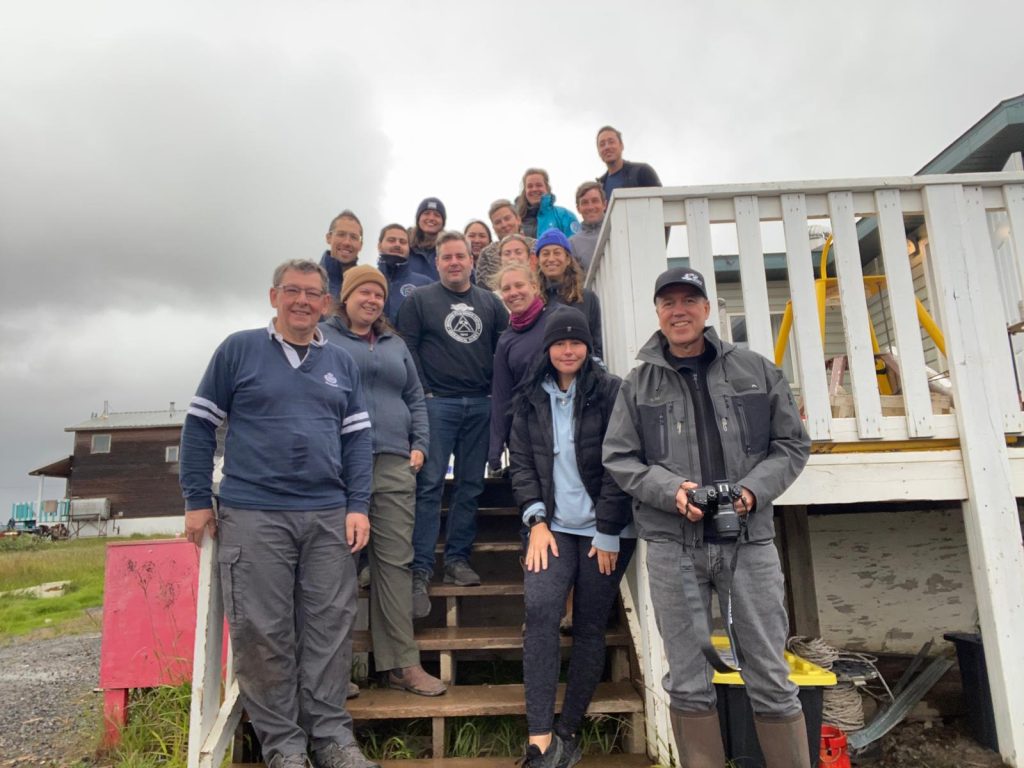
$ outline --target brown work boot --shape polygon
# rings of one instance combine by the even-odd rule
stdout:
[[[674,733],[680,768],[723,768],[726,762],[717,708],[695,713],[679,711],[673,708],[670,712],[671,725]]]
[[[438,696],[443,694],[448,690],[442,681],[426,672],[419,664],[390,670],[388,674],[388,687],[405,690],[421,696]]]
[[[804,715],[800,713],[786,718],[766,718],[755,716],[754,721],[759,743],[765,760],[765,768],[811,768],[808,737]]]

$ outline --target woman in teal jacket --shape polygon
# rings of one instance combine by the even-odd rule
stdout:
[[[528,168],[522,178],[520,195],[516,198],[516,209],[522,223],[521,230],[525,236],[536,238],[551,228],[560,230],[567,238],[579,231],[579,223],[577,217],[568,209],[554,205],[555,197],[551,191],[548,173],[542,168]]]

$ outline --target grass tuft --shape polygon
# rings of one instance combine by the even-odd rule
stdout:
[[[107,755],[107,761],[115,768],[185,768],[187,761],[191,685],[187,683],[177,686],[162,686],[156,688],[133,690],[130,697],[128,722],[122,733],[122,742]]]

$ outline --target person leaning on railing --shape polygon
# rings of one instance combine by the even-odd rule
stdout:
[[[602,466],[601,447],[620,382],[589,357],[592,340],[585,316],[575,308],[558,306],[548,310],[542,346],[516,400],[510,441],[512,491],[529,533],[525,557],[524,594],[526,612],[523,661],[529,741],[524,762],[528,768],[566,768],[580,761],[579,728],[603,672],[605,652],[605,631],[621,580],[635,547],[630,498],[618,487]],[[569,590],[573,589],[573,641],[565,694],[559,722],[552,730],[561,656],[559,625]]]
[[[346,272],[336,313],[320,325],[326,339],[350,353],[368,385],[364,395],[373,428],[373,483],[370,512],[374,532],[368,547],[370,575],[370,627],[376,671],[387,672],[387,685],[425,696],[443,695],[446,685],[423,670],[413,631],[411,562],[413,555],[412,539],[415,519],[415,479],[424,462],[429,443],[429,428],[423,392],[410,351],[383,316],[389,284],[381,272],[365,264]]]
[[[206,534],[219,536],[217,558],[239,692],[270,768],[305,768],[310,747],[316,768],[374,768],[355,743],[345,701],[351,669],[351,630],[356,614],[356,574],[353,555],[365,546],[371,532],[368,514],[372,465],[371,421],[364,405],[359,371],[349,353],[327,342],[316,324],[331,304],[326,271],[312,261],[296,260],[279,265],[274,274],[269,300],[276,313],[268,327],[231,334],[217,349],[187,410],[181,438],[180,479],[185,499],[185,529],[188,540],[200,546]],[[217,519],[213,514],[212,479],[217,427],[228,424]]]

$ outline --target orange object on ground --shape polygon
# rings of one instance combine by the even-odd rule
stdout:
[[[848,751],[846,734],[839,728],[823,724],[821,727],[820,766],[832,768],[851,768],[851,764]]]

